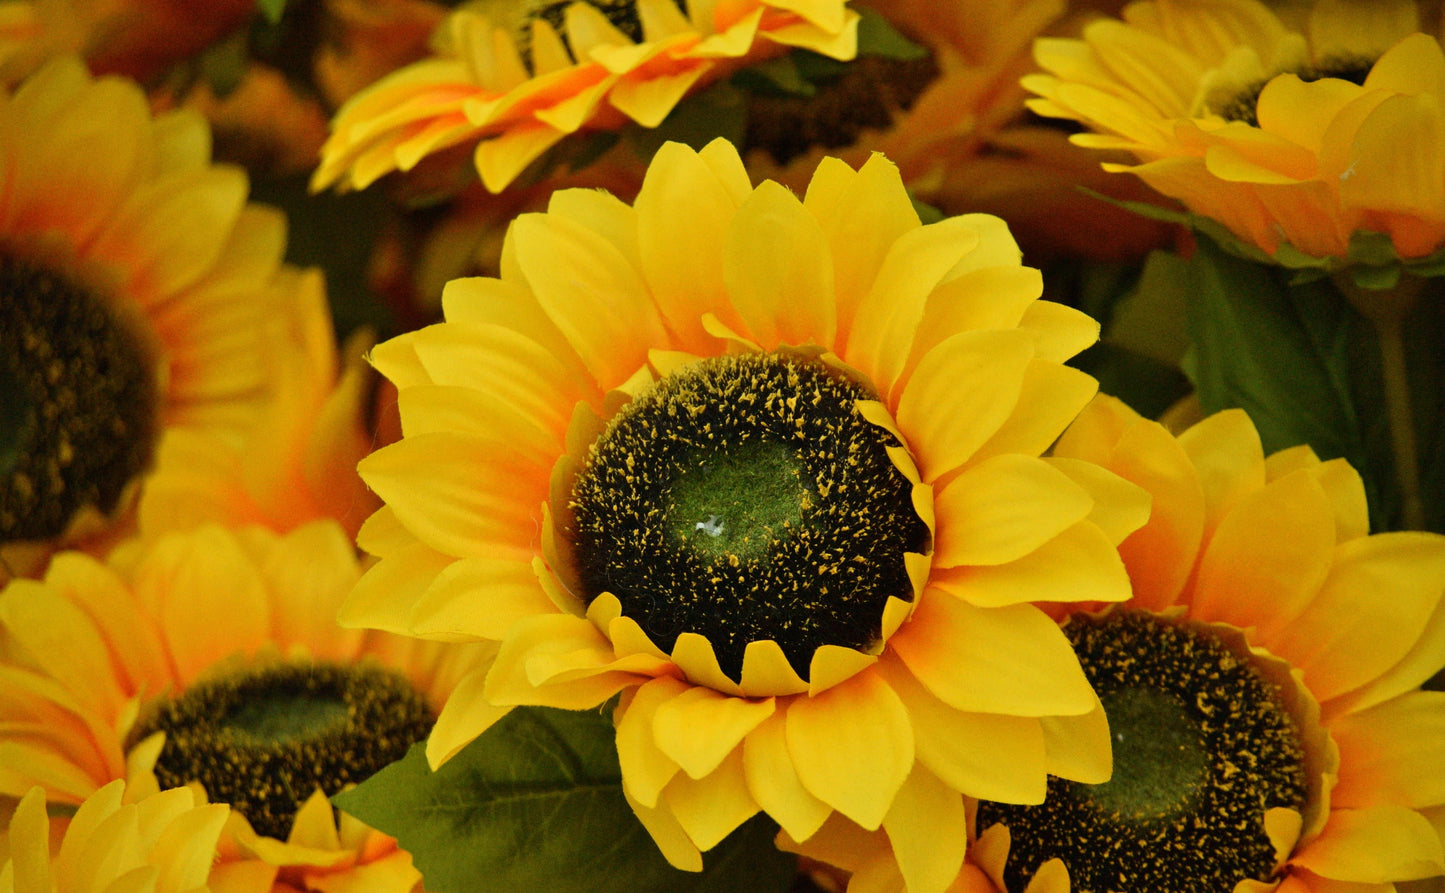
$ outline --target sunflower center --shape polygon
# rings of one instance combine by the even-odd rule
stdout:
[[[78,509],[91,505],[107,514],[115,509],[127,485],[150,465],[156,438],[156,391],[150,357],[134,334],[116,320],[103,302],[64,277],[0,252],[0,541],[48,539],[62,534]]]
[[[864,420],[854,405],[874,395],[820,362],[776,353],[706,359],[669,375],[622,410],[595,443],[573,490],[571,536],[580,584],[588,604],[604,591],[613,594],[660,648],[670,651],[683,631],[707,637],[725,674],[739,680],[745,648],[751,641],[775,640],[799,675],[806,679],[813,652],[827,643],[866,651],[881,638],[881,616],[888,597],[913,598],[903,553],[923,551],[929,532],[912,507],[912,485],[891,461],[886,448],[899,445],[888,432]]]
[[[199,781],[213,801],[226,802],[244,815],[259,834],[285,840],[299,808],[319,787],[329,797],[350,783],[359,783],[401,756],[428,734],[435,719],[425,701],[399,673],[372,664],[284,663],[249,670],[194,685],[178,698],[157,701],[129,737],[128,747],[158,731],[166,732],[166,742],[154,769],[162,789]]]
[[[1341,79],[1362,87],[1376,60],[1371,58],[1339,56],[1293,71],[1302,81],[1311,82],[1327,78]],[[1252,83],[1237,93],[1226,96],[1214,107],[1215,112],[1227,120],[1243,122],[1258,127],[1257,109],[1259,97],[1271,78]]]
[[[1097,786],[1051,778],[1045,802],[1037,807],[981,802],[977,827],[1006,824],[1012,841],[1005,877],[1009,891],[1023,891],[1040,864],[1055,857],[1063,859],[1077,891],[1135,890],[1144,877],[1151,888],[1186,893],[1231,893],[1242,879],[1268,880],[1275,866],[1275,851],[1264,830],[1263,813],[1275,806],[1303,810],[1308,792],[1300,734],[1275,688],[1254,665],[1208,631],[1170,623],[1142,612],[1115,611],[1102,618],[1075,617],[1065,627],[1086,673],[1105,706],[1115,751],[1112,780]]]
[[[744,149],[764,149],[778,164],[785,164],[814,148],[837,149],[853,146],[865,131],[882,131],[891,127],[898,116],[911,109],[916,100],[939,75],[939,68],[931,54],[911,60],[867,55],[843,64],[801,52],[795,55],[822,60],[818,64],[838,71],[811,81],[818,91],[810,97],[749,92]]]

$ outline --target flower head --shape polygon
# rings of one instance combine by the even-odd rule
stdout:
[[[155,467],[156,445],[166,431],[180,428],[232,437],[249,421],[265,394],[263,321],[281,312],[288,295],[278,272],[285,239],[281,215],[246,202],[248,181],[242,170],[209,163],[209,134],[200,118],[183,112],[152,118],[138,86],[112,78],[92,79],[74,58],[54,61],[0,102],[6,184],[0,212],[0,506],[0,576],[29,569],[36,554],[115,525],[132,505],[139,483]]]
[[[845,8],[846,0],[707,2],[686,4],[686,11],[672,0],[543,3],[532,0],[495,0],[457,9],[438,31],[438,55],[397,71],[356,95],[339,112],[311,185],[318,190],[337,183],[361,189],[393,170],[409,170],[427,156],[458,144],[475,145],[474,164],[488,190],[501,191],[541,154],[573,133],[617,129],[630,120],[645,127],[658,126],[683,96],[745,65],[799,46],[843,60],[855,54],[858,15]]]
[[[546,214],[522,215],[511,228],[499,278],[454,281],[443,298],[448,321],[377,346],[372,360],[398,387],[404,438],[363,460],[361,474],[387,503],[361,530],[362,546],[380,556],[342,610],[341,621],[439,639],[501,642],[496,662],[458,686],[427,744],[433,765],[444,761],[515,704],[590,709],[620,694],[615,716],[625,792],[667,856],[684,867],[760,809],[804,839],[836,811],[906,842],[921,890],[958,871],[964,841],[935,847],[936,828],[963,826],[961,791],[1036,802],[1047,770],[1088,779],[1107,774],[1108,748],[1096,704],[1056,626],[1030,600],[1125,599],[1128,591],[1114,545],[1147,511],[1139,490],[1091,467],[1039,458],[1097,387],[1061,362],[1096,339],[1097,324],[1073,310],[1039,301],[1039,273],[1024,267],[1002,221],[981,214],[921,226],[893,165],[876,156],[859,170],[824,161],[802,201],[771,181],[753,189],[733,147],[719,140],[699,152],[668,143],[653,162],[634,207],[594,190],[557,192]]]
[[[1008,832],[990,845],[1008,890],[1021,890],[1040,863],[1059,858],[1078,889],[1115,889],[1126,875],[1171,880],[1170,889],[1333,891],[1354,884],[1365,890],[1445,872],[1441,840],[1429,817],[1445,802],[1445,791],[1436,780],[1445,742],[1425,730],[1445,716],[1445,694],[1417,690],[1444,663],[1445,537],[1409,532],[1370,535],[1361,478],[1341,459],[1322,463],[1304,446],[1265,457],[1253,426],[1239,410],[1214,415],[1175,439],[1114,401],[1099,401],[1062,439],[1055,453],[1092,460],[1149,489],[1156,499],[1151,521],[1120,546],[1136,590],[1134,600],[1100,613],[1074,613],[1064,626],[1106,707],[1115,744],[1115,777],[1103,786],[1054,780],[1042,806],[980,804],[977,829]]]
[[[63,552],[53,559],[43,580],[15,580],[0,595],[0,616],[6,648],[0,674],[7,696],[0,705],[0,793],[15,796],[40,784],[51,803],[79,803],[115,779],[126,779],[133,801],[158,789],[193,789],[232,808],[218,847],[219,871],[267,890],[278,880],[300,889],[324,889],[352,877],[391,878],[378,890],[410,893],[419,877],[394,841],[333,810],[326,798],[404,755],[410,745],[424,738],[454,682],[492,649],[443,645],[336,628],[334,611],[361,572],[349,539],[334,522],[317,522],[280,536],[257,527],[234,532],[213,526],[120,546],[104,564],[79,552]]]
[[[1024,84],[1042,97],[1030,103],[1039,114],[1080,120],[1096,132],[1075,136],[1079,145],[1132,152],[1139,165],[1106,164],[1111,171],[1128,170],[1199,215],[1217,221],[1245,244],[1293,264],[1310,259],[1339,261],[1370,248],[1377,264],[1380,245],[1357,243],[1373,234],[1387,238],[1385,249],[1406,260],[1428,257],[1445,242],[1445,114],[1441,110],[1445,57],[1436,38],[1417,33],[1415,3],[1353,4],[1323,1],[1314,7],[1306,34],[1293,32],[1257,0],[1163,0],[1130,4],[1119,20],[1101,20],[1086,27],[1082,40],[1040,40],[1034,54],[1048,74],[1026,77]]]
[[[100,788],[83,802],[67,822],[57,852],[51,853],[51,822],[46,813],[46,795],[41,787],[32,788],[20,801],[8,828],[9,859],[0,864],[0,889],[10,893],[116,893],[143,888],[161,893],[188,893],[206,888],[215,848],[230,810],[224,805],[199,803],[188,787],[159,792],[131,803],[126,797],[125,782],[118,779]]]

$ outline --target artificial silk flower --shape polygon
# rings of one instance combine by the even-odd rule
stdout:
[[[352,536],[378,503],[356,473],[356,463],[370,451],[372,437],[365,420],[374,377],[362,356],[373,340],[366,331],[357,332],[339,352],[320,272],[286,272],[296,280],[293,306],[268,321],[265,358],[269,394],[255,422],[236,440],[185,429],[167,432],[159,445],[158,462],[168,473],[154,477],[142,492],[138,512],[139,526],[146,535],[214,523],[233,528],[256,524],[281,532],[324,518],[336,519]]]
[[[476,169],[488,190],[500,192],[544,152],[571,134],[619,129],[630,122],[656,128],[684,96],[747,65],[800,47],[838,59],[851,59],[856,52],[858,15],[846,8],[846,0],[695,2],[683,9],[671,0],[637,0],[601,5],[585,2],[540,4],[518,0],[495,0],[458,7],[437,31],[437,56],[396,71],[353,97],[338,113],[311,186],[319,190],[335,184],[359,190],[394,170],[410,170],[425,157],[460,144],[472,147]]]
[[[1025,78],[1024,85],[1042,96],[1029,104],[1039,115],[1076,119],[1095,131],[1073,137],[1081,146],[1130,152],[1139,165],[1107,164],[1109,171],[1129,171],[1196,214],[1216,221],[1248,246],[1290,264],[1343,262],[1352,253],[1379,265],[1381,248],[1404,260],[1427,258],[1445,243],[1445,112],[1445,57],[1436,38],[1418,32],[1416,4],[1400,0],[1370,4],[1323,0],[1313,6],[1305,33],[1291,32],[1269,8],[1254,0],[1163,0],[1130,4],[1120,20],[1101,20],[1086,27],[1082,40],[1040,39],[1034,55],[1048,73]]]
[[[241,169],[210,163],[210,137],[203,120],[188,112],[152,117],[139,87],[112,77],[93,80],[75,58],[55,60],[12,93],[0,93],[0,148],[5,186],[0,204],[0,444],[0,577],[30,571],[50,548],[108,530],[127,516],[142,478],[155,467],[156,446],[165,432],[179,428],[231,438],[251,420],[266,391],[263,368],[265,320],[286,307],[286,280],[278,277],[286,227],[280,213],[247,203],[248,179]]]
[[[188,787],[160,792],[139,799],[127,798],[124,780],[109,782],[84,800],[65,824],[58,851],[51,850],[51,820],[47,815],[45,790],[35,786],[20,801],[8,827],[9,858],[0,865],[0,893],[128,893],[141,890],[157,893],[195,893],[206,890],[215,848],[230,811],[225,805],[200,803]]]
[[[1252,422],[1237,409],[1212,416],[1176,438],[1112,398],[1099,397],[1061,438],[1053,453],[1057,460],[1094,462],[1149,490],[1155,499],[1149,521],[1119,546],[1134,586],[1134,599],[1114,606],[1058,605],[1068,635],[1109,716],[1114,776],[1102,785],[1052,778],[1043,804],[971,803],[968,860],[950,893],[1070,893],[1070,889],[1256,893],[1388,893],[1395,883],[1445,872],[1438,824],[1445,798],[1438,768],[1445,757],[1445,693],[1419,691],[1418,685],[1445,664],[1445,537],[1413,532],[1370,535],[1361,478],[1342,459],[1321,463],[1306,446],[1265,457]],[[784,847],[853,872],[847,893],[905,889],[898,855],[886,837],[835,817],[810,841],[779,840]]]
[[[1098,704],[1056,626],[1031,599],[1123,600],[1129,593],[1114,544],[1142,522],[1148,507],[1139,489],[1095,468],[1040,457],[1096,390],[1095,381],[1061,363],[1097,338],[1097,324],[1074,310],[1037,300],[1041,287],[1000,220],[979,214],[922,226],[893,165],[877,155],[859,170],[825,160],[801,201],[775,182],[752,187],[734,147],[718,140],[699,152],[671,142],[656,155],[633,207],[597,190],[556,192],[547,213],[518,217],[503,249],[501,278],[454,281],[443,298],[447,321],[378,345],[372,362],[397,385],[404,438],[364,459],[360,472],[387,504],[364,525],[358,542],[380,558],[345,604],[340,621],[442,640],[501,642],[496,662],[459,683],[428,742],[428,758],[438,766],[517,704],[590,710],[620,695],[614,715],[625,794],[672,863],[696,871],[704,851],[760,810],[805,839],[836,812],[888,834],[909,857],[904,870],[925,891],[956,875],[964,853],[962,793],[1037,803],[1047,772],[1093,781],[1108,776],[1108,741]]]
[[[316,522],[280,536],[257,526],[233,532],[214,526],[119,546],[104,564],[79,552],[55,555],[43,580],[16,580],[0,593],[0,622],[7,648],[0,669],[0,794],[16,796],[39,784],[52,804],[79,804],[115,779],[127,779],[129,799],[190,786],[232,811],[214,851],[218,864],[210,882],[219,891],[363,889],[377,893],[410,893],[421,877],[395,841],[334,810],[326,798],[399,758],[426,734],[453,684],[494,648],[446,645],[341,629],[333,622],[338,605],[361,572],[350,540],[334,522]]]
[[[1051,780],[1048,799],[1039,807],[981,803],[976,828],[1008,828],[991,847],[1007,891],[1021,891],[1040,863],[1061,859],[1076,890],[1120,889],[1136,876],[1171,890],[1302,893],[1393,890],[1395,883],[1445,874],[1439,824],[1445,793],[1439,769],[1445,759],[1445,693],[1419,690],[1420,684],[1445,665],[1445,538],[1424,532],[1369,534],[1364,487],[1345,460],[1319,461],[1307,446],[1265,456],[1252,423],[1237,409],[1212,416],[1176,438],[1114,401],[1100,399],[1062,438],[1054,454],[1097,463],[1148,489],[1155,498],[1150,521],[1120,546],[1136,592],[1132,600],[1099,612],[1070,614],[1064,627],[1107,710],[1114,742],[1114,779],[1101,786]],[[1070,886],[1054,881],[1044,889],[1066,893]]]

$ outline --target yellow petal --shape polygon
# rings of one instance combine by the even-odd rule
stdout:
[[[1010,803],[1042,803],[1046,791],[1045,744],[1039,720],[1033,718],[961,711],[951,707],[928,692],[907,670],[893,660],[881,663],[887,680],[903,701],[913,724],[918,761],[951,788],[972,797]]]
[[[1306,470],[1282,478],[1243,498],[1219,525],[1200,561],[1192,602],[1199,617],[1221,620],[1241,628],[1259,626],[1264,636],[1286,629],[1323,583],[1333,561],[1336,538],[1331,507],[1322,489]]]
[[[1118,602],[1128,600],[1132,594],[1128,575],[1111,540],[1095,524],[1086,521],[1075,524],[1023,557],[1005,564],[992,566],[969,566],[947,569],[935,573],[931,584],[948,593],[983,609],[1033,602]]]
[[[454,560],[419,542],[375,563],[357,582],[338,611],[337,622],[345,628],[369,628],[404,634],[410,633],[412,608],[430,586],[438,574]]]
[[[1094,503],[1086,491],[1042,459],[1006,453],[979,463],[946,483],[935,495],[937,523],[934,563],[940,567],[1005,564],[1030,553],[1088,515]]]
[[[1054,716],[1040,718],[1047,758],[1046,763],[1048,774],[1087,784],[1102,784],[1112,777],[1112,748],[1108,724],[1103,705],[1096,701],[1095,709],[1088,713],[1076,716]]]
[[[1227,410],[1212,415],[1183,433],[1177,438],[1196,470],[1205,495],[1207,518],[1205,531],[1211,531],[1220,518],[1245,494],[1261,488],[1266,483],[1263,448],[1254,425],[1243,410]]]
[[[725,695],[708,688],[694,687],[668,700],[656,708],[653,724],[654,738],[659,749],[678,764],[690,777],[697,779],[714,771],[728,755],[740,746],[744,738],[774,711],[773,698],[749,699]]]
[[[779,823],[783,830],[796,840],[806,840],[816,832],[833,811],[829,806],[814,796],[803,786],[786,744],[786,721],[784,711],[775,711],[753,730],[743,742],[744,771],[749,791],[762,810]]]
[[[525,214],[512,224],[518,258],[539,301],[605,391],[626,381],[646,362],[647,349],[669,345],[641,273],[630,264],[621,250],[598,234],[566,218]]]
[[[869,830],[878,828],[914,763],[914,744],[910,718],[899,696],[875,673],[864,672],[815,696],[794,698],[789,705],[786,720],[786,742],[801,781],[809,793]]]
[[[870,378],[881,395],[889,395],[906,366],[925,306],[931,294],[945,276],[976,243],[977,234],[964,220],[951,218],[904,232],[889,248],[868,291],[860,300],[854,318],[845,322],[839,307],[839,334],[846,332],[846,347],[840,352],[844,359]],[[857,250],[837,245],[834,250]]]
[[[1025,716],[1078,715],[1095,709],[1095,697],[1071,647],[1056,624],[1039,610],[1026,604],[986,610],[931,589],[917,608],[913,617],[889,642],[911,672],[936,697],[958,710]]]
[[[663,808],[649,808],[634,800],[624,786],[624,795],[636,816],[649,833],[669,863],[680,870],[697,872],[702,870],[703,862],[698,848],[691,840],[671,810]]]
[[[1341,766],[1346,768],[1330,796],[1334,807],[1355,808],[1393,804],[1422,808],[1445,803],[1445,779],[1438,770],[1445,760],[1445,692],[1421,691],[1404,695],[1367,710],[1342,716],[1330,723],[1331,734],[1340,747]]]
[[[979,447],[998,432],[1016,406],[1034,352],[1028,338],[1017,330],[963,332],[946,339],[921,359],[898,398],[897,422],[919,464],[923,479],[932,482],[968,461]]]
[[[443,570],[412,609],[410,615],[412,635],[439,641],[468,641],[480,638],[502,641],[513,623],[533,615],[554,613],[555,609],[538,582],[536,574],[529,564],[505,559],[471,558],[453,562]]]
[[[1403,806],[1388,805],[1361,809],[1332,811],[1320,835],[1296,852],[1290,862],[1327,878],[1360,883],[1381,884],[1429,877],[1445,873],[1445,861],[1440,838],[1424,816]]]
[[[617,750],[625,787],[630,797],[648,808],[657,808],[659,795],[680,769],[679,765],[658,747],[653,729],[655,716],[659,707],[689,690],[687,683],[672,677],[661,676],[626,694],[615,713]]]
[[[486,679],[491,666],[483,666],[468,673],[459,680],[449,695],[427,740],[426,753],[429,765],[434,770],[438,768],[510,711],[511,707],[497,707],[487,700],[484,693]]]
[[[709,850],[759,810],[749,793],[745,777],[741,749],[735,749],[714,771],[699,780],[685,775],[676,776],[663,793],[663,799],[694,844],[701,850]]]
[[[826,251],[825,236],[817,221],[786,188],[766,180],[737,211],[729,226],[724,249],[724,280],[732,301],[753,339],[767,350],[783,344],[832,345],[835,335],[833,264]]]
[[[875,281],[889,251],[904,234],[921,226],[895,165],[876,153],[856,172],[840,159],[828,157],[819,162],[804,197],[804,205],[825,229],[834,264],[840,341],[846,341],[853,328],[859,305]]]
[[[1402,532],[1379,534],[1338,545],[1336,561],[1318,595],[1280,637],[1265,641],[1270,648],[1304,670],[1311,690],[1321,702],[1368,683],[1402,659],[1419,638],[1445,592],[1445,539],[1433,534]],[[1390,592],[1388,600],[1379,598],[1381,592]],[[1340,623],[1342,617],[1352,618],[1350,623]]]
[[[883,824],[908,889],[915,891],[943,891],[956,878],[963,864],[967,834],[963,798],[920,765],[916,765],[899,791]]]

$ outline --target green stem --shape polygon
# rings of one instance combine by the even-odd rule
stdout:
[[[1401,495],[1401,521],[1404,529],[1425,530],[1425,513],[1421,497],[1416,432],[1403,339],[1404,319],[1416,302],[1425,280],[1403,275],[1394,289],[1373,291],[1359,288],[1345,276],[1338,280],[1342,290],[1358,310],[1370,320],[1375,329],[1381,353],[1383,382],[1387,417],[1390,429],[1396,479]]]

